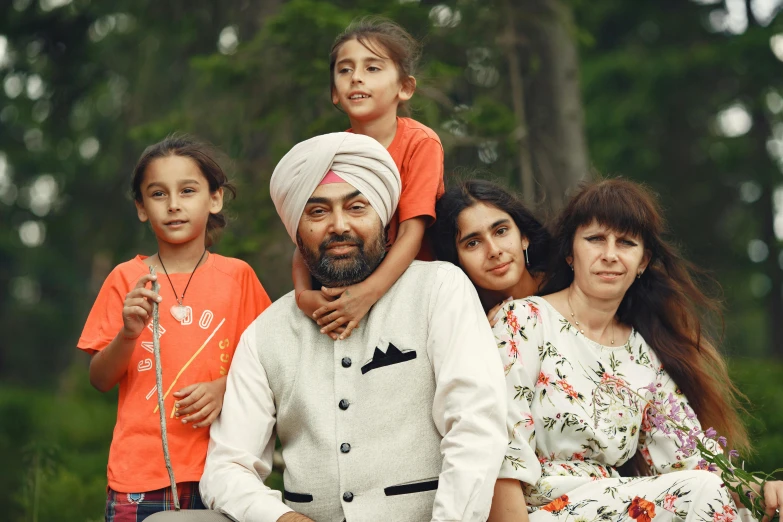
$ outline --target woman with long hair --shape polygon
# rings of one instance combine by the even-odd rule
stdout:
[[[724,361],[703,326],[703,311],[719,311],[716,302],[705,296],[693,279],[693,269],[663,237],[664,222],[655,196],[640,185],[620,178],[588,184],[565,207],[554,229],[553,263],[543,295],[505,304],[494,328],[507,375],[509,445],[496,485],[490,522],[554,520],[650,520],[662,515],[668,520],[705,521],[736,519],[736,506],[719,476],[709,471],[691,437],[695,434],[714,452],[723,444],[741,451],[749,448],[748,438],[738,414],[738,391],[730,381]],[[780,482],[768,482],[763,490],[769,514],[775,512],[783,492]],[[632,467],[631,477],[621,477],[618,467]],[[722,437],[703,432],[702,426],[714,428]],[[674,428],[674,421],[687,430]]]
[[[488,314],[491,319],[506,300],[522,298],[537,293],[544,279],[544,274],[547,266],[550,237],[546,229],[516,197],[495,183],[483,180],[470,180],[446,191],[436,205],[437,220],[433,226],[431,237],[437,259],[450,262],[460,267],[472,281]]]

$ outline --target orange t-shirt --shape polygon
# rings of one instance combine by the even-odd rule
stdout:
[[[176,298],[163,270],[157,270],[162,299],[159,312],[162,377],[170,457],[177,482],[199,481],[203,472],[209,438],[209,428],[196,429],[173,417],[174,401],[173,393],[191,384],[213,380],[227,374],[239,337],[246,328],[271,302],[251,267],[243,261],[210,253],[206,261],[194,273],[183,302],[189,313],[179,322],[169,312]],[[119,399],[117,417],[108,460],[108,485],[116,491],[130,493],[151,491],[168,486],[169,480],[163,456],[156,388],[151,321],[138,339],[126,373],[119,382]],[[149,270],[144,262],[145,256],[139,256],[117,266],[106,279],[91,310],[78,343],[79,348],[91,354],[104,349],[123,328],[122,311],[125,296]],[[190,273],[170,274],[171,281],[179,294],[185,289]]]
[[[387,149],[394,161],[400,173],[402,188],[398,207],[389,224],[387,236],[389,246],[396,240],[400,222],[416,217],[427,216],[430,225],[436,219],[435,204],[445,191],[444,182],[444,154],[441,142],[437,134],[430,128],[410,118],[397,117],[397,129],[392,142]],[[426,235],[416,259],[428,261],[434,260],[433,250]]]

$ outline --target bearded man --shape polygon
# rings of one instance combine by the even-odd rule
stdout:
[[[239,522],[370,522],[485,521],[489,513],[494,484],[507,446],[505,384],[497,347],[474,287],[461,270],[447,263],[415,261],[346,339],[337,341],[321,333],[317,324],[298,309],[293,291],[275,302],[244,332],[231,365],[221,417],[212,425],[210,449],[200,487],[206,505]],[[363,281],[378,267],[385,254],[385,228],[395,211],[400,193],[400,176],[388,152],[374,139],[349,132],[319,136],[296,145],[278,164],[271,179],[270,194],[290,236],[297,245],[314,278],[327,287],[343,287]],[[277,434],[285,463],[284,495],[266,486]]]

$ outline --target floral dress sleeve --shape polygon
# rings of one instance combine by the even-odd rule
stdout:
[[[535,429],[531,406],[534,393],[534,389],[540,366],[538,347],[543,344],[542,338],[541,316],[537,305],[529,300],[517,300],[506,304],[500,312],[501,318],[493,328],[503,364],[506,377],[506,390],[508,403],[507,426],[509,441],[504,460],[499,473],[499,478],[513,478],[529,484],[536,484],[541,476],[541,466],[535,452]]]
[[[709,430],[705,437],[699,421],[684,395],[666,371],[659,365],[655,381],[646,386],[646,393],[649,403],[645,409],[640,438],[640,450],[648,464],[655,473],[659,474],[686,469],[707,468],[696,445],[696,439],[701,440],[707,448],[714,452],[722,451],[718,444],[707,436],[714,436]]]

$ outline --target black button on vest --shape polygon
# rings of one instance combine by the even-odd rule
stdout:
[[[348,357],[344,357],[341,362],[343,367],[345,368],[349,368],[351,366],[352,362],[350,358]]]
[[[347,453],[350,452],[351,448],[351,445],[348,443],[342,443],[340,447],[340,451],[343,453]]]
[[[338,405],[341,410],[347,410],[350,404],[348,400],[344,399],[340,400]]]
[[[346,502],[351,502],[353,499],[353,494],[350,492],[345,492],[343,495],[343,500]]]

